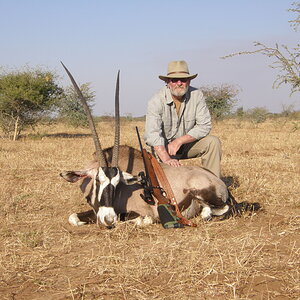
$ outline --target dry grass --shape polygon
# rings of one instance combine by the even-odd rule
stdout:
[[[98,228],[94,224],[75,229],[66,222],[70,213],[89,209],[77,187],[67,183],[57,175],[62,171],[81,168],[90,158],[94,148],[88,130],[72,130],[60,126],[39,128],[27,138],[17,142],[0,139],[1,188],[0,193],[0,299],[184,299],[300,299],[299,261],[300,253],[299,229],[300,195],[299,173],[300,159],[300,130],[294,130],[294,123],[286,120],[272,121],[257,125],[229,120],[215,124],[213,133],[221,138],[223,146],[223,174],[235,178],[231,190],[237,200],[259,201],[265,209],[257,215],[231,219],[223,222],[215,221],[204,223],[198,218],[194,220],[199,227],[165,231],[159,224],[140,229],[124,223],[112,230]],[[134,128],[136,124],[130,122],[122,124],[122,142],[137,148],[137,141]],[[112,143],[111,124],[102,124],[99,130],[104,148]],[[141,133],[144,123],[138,123]]]

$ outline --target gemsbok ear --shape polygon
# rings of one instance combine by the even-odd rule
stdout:
[[[81,179],[88,177],[90,175],[86,172],[82,171],[68,171],[60,173],[60,176],[64,178],[65,180],[69,182],[74,183]]]
[[[137,176],[133,176],[132,174],[122,171],[119,173],[121,174],[120,179],[121,182],[127,185],[132,185],[138,182],[138,178]]]

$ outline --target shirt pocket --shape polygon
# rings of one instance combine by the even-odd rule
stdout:
[[[189,131],[194,127],[196,122],[195,123],[195,118],[185,118],[184,123],[184,128],[185,134]]]

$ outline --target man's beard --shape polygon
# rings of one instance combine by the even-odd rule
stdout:
[[[189,86],[183,87],[185,86],[180,86],[176,85],[175,87],[169,86],[171,94],[176,97],[181,97],[185,95],[187,93],[188,89]]]

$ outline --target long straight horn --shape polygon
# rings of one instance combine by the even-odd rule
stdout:
[[[100,166],[103,167],[107,166],[107,163],[101,147],[100,141],[98,135],[96,131],[95,124],[92,117],[91,112],[87,104],[86,100],[70,72],[69,71],[63,63],[61,61],[61,63],[68,75],[83,106],[85,113],[87,116],[89,122],[89,126],[92,132],[92,135],[96,150],[96,154],[99,161]]]
[[[120,71],[118,71],[116,84],[115,97],[115,139],[114,143],[112,161],[112,165],[113,167],[117,167],[118,165],[119,147],[120,141],[120,123],[119,104],[119,79]]]

